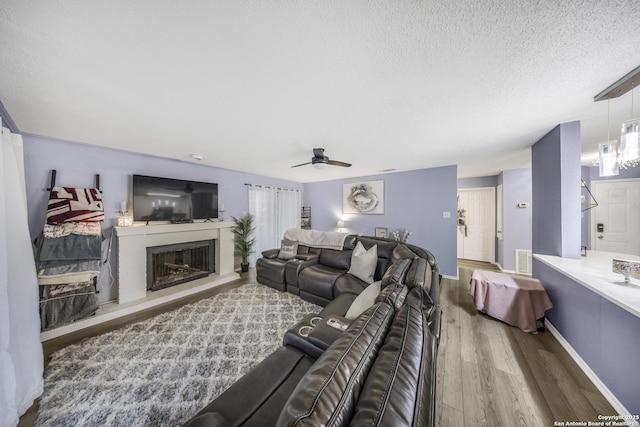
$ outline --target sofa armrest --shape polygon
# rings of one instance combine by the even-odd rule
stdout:
[[[275,248],[277,249],[272,249],[266,250],[262,252],[262,256],[265,258],[272,259],[277,257],[279,253],[279,249]]]
[[[198,427],[202,426],[211,427],[230,427],[231,425],[223,416],[216,412],[208,412],[193,418],[183,425],[183,427]]]
[[[350,294],[359,295],[363,290],[370,285],[355,276],[351,274],[347,273],[338,278],[335,282],[334,287],[334,294],[336,297],[340,295],[349,293]]]
[[[306,254],[298,254],[294,257],[296,258],[305,261],[317,261],[314,263],[317,263],[319,258],[319,255],[315,253],[308,253]]]

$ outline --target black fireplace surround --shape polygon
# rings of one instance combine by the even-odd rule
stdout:
[[[156,291],[207,276],[215,271],[215,240],[198,241],[157,246],[147,248],[147,290]]]

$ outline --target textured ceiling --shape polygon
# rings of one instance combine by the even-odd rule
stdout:
[[[17,0],[3,0],[0,9],[0,99],[21,132],[191,161],[190,154],[201,154],[205,164],[304,182],[374,174],[386,169],[407,170],[458,164],[460,177],[489,175],[530,164],[529,147],[558,123],[582,119],[583,152],[591,150],[607,137],[607,102],[594,103],[592,97],[640,64],[640,2],[589,0],[454,1],[314,1],[274,0],[109,2]],[[324,147],[329,158],[354,163],[352,169],[333,167],[320,171],[309,166],[293,169],[289,166],[310,160],[313,147]],[[611,133],[619,133],[619,121],[631,118],[631,94],[611,102]]]

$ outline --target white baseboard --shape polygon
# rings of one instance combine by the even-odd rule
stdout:
[[[502,272],[506,274],[515,274],[515,270],[506,270],[499,264],[501,263],[496,262],[495,264],[500,270]]]
[[[444,275],[441,276],[444,278],[445,278],[453,280],[459,280],[459,272],[457,267],[456,272],[456,276]]]
[[[630,413],[593,371],[588,365],[559,332],[547,319],[545,322],[545,326],[574,360],[581,369],[609,402],[618,413],[618,415],[631,415]]]

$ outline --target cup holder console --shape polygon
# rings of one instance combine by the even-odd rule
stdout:
[[[303,337],[308,337],[309,333],[313,330],[313,326],[310,326],[307,325],[300,327],[298,331],[299,335]]]
[[[325,318],[317,314],[309,314],[302,319],[288,330],[283,340],[283,344],[293,346],[303,351],[314,358],[318,358],[340,335],[348,326],[349,322],[347,319],[331,315]]]
[[[318,316],[313,317],[304,319],[301,326],[299,326],[298,330],[298,334],[302,337],[308,337],[310,333],[314,328],[316,326],[324,319]]]

